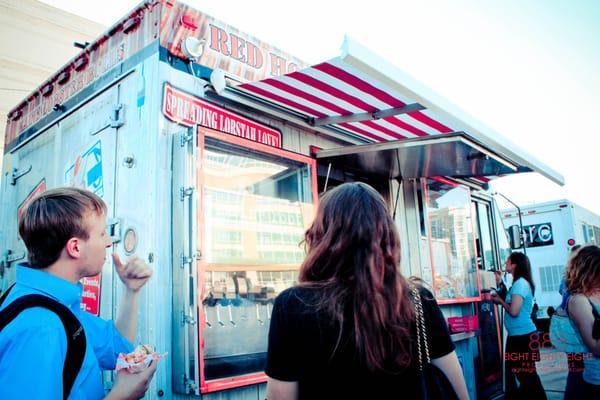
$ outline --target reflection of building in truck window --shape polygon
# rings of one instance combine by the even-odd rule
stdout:
[[[427,199],[426,210],[430,228],[430,237],[432,262],[435,274],[434,278],[435,288],[439,298],[453,299],[477,296],[478,292],[476,277],[476,261],[474,245],[475,238],[471,218],[471,203],[468,189],[443,182],[428,179],[426,187]]]
[[[249,155],[220,154],[219,150],[207,150],[205,154],[207,162],[204,170],[205,182],[204,196],[205,220],[205,254],[208,264],[214,263],[245,266],[257,265],[284,264],[299,265],[304,255],[304,249],[300,245],[312,211],[311,181],[307,166],[303,164],[282,165],[262,160],[253,160]]]

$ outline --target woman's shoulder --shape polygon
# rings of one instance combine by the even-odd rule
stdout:
[[[525,278],[521,277],[513,281],[512,288],[516,289],[525,290],[531,291],[531,286],[530,284]]]
[[[570,295],[568,302],[570,308],[575,307],[579,307],[583,306],[587,307],[589,305],[589,301],[587,297],[584,295],[580,293],[575,293]]]
[[[408,281],[408,289],[414,297],[414,290],[417,289],[422,300],[427,301],[436,300],[431,290],[427,287],[425,282],[419,279],[410,278]]]
[[[315,298],[317,291],[316,289],[311,287],[300,285],[295,285],[284,290],[277,296],[276,301],[282,305],[291,305],[310,302],[311,300]]]

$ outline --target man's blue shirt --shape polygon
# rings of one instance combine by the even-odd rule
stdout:
[[[0,332],[0,399],[62,399],[62,373],[67,347],[66,334],[62,323],[57,315],[46,309],[38,307],[25,310]],[[116,329],[112,321],[107,321],[86,312],[80,309],[82,289],[81,284],[74,284],[43,271],[34,269],[22,264],[16,268],[16,283],[1,308],[5,307],[19,297],[30,294],[41,294],[52,298],[69,307],[83,326],[87,341],[84,362],[72,388],[69,399],[102,399],[104,395],[101,370],[106,369],[110,370],[114,369],[119,352],[127,353],[132,351],[132,346]]]

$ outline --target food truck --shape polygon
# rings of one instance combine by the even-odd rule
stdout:
[[[532,276],[536,289],[535,298],[539,308],[537,315],[540,327],[546,331],[549,325],[548,306],[556,309],[563,299],[559,292],[559,287],[564,276],[567,260],[573,246],[591,244],[600,245],[600,216],[569,200],[562,199],[547,202],[522,206],[518,210],[514,208],[506,209],[501,211],[502,216],[505,226],[509,227],[509,239],[513,236],[512,232],[516,232],[516,240],[509,240],[511,247],[519,251],[525,251],[530,260],[532,269]],[[513,231],[510,227],[519,228]]]
[[[273,300],[281,291],[295,283],[305,251],[300,242],[315,213],[320,192],[345,182],[362,181],[374,186],[387,201],[401,235],[402,270],[405,276],[418,275],[431,287],[448,320],[471,397],[492,398],[501,391],[501,341],[497,312],[484,293],[508,246],[498,209],[486,188],[492,178],[514,173],[537,172],[562,185],[563,177],[356,42],[346,38],[340,55],[313,66],[176,0],[145,1],[121,19],[15,107],[8,116],[2,171],[0,225],[1,287],[3,291],[14,281],[16,264],[26,259],[25,248],[17,233],[17,219],[34,195],[64,184],[87,188],[102,197],[109,207],[109,229],[115,251],[124,256],[136,254],[146,260],[156,273],[141,293],[137,342],[153,344],[160,353],[166,352],[148,392],[148,398],[265,399],[267,336]],[[82,309],[105,318],[112,318],[121,300],[120,285],[109,257],[100,276],[85,279]],[[105,387],[110,389],[113,375],[105,373]]]

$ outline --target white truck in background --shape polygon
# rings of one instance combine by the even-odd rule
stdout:
[[[520,207],[523,239],[519,240],[513,232],[517,232],[520,224],[517,208],[502,210],[503,223],[508,230],[512,248],[522,252],[524,246],[531,263],[533,279],[536,287],[535,298],[539,308],[537,316],[539,320],[548,319],[547,309],[551,306],[555,308],[561,303],[562,298],[559,292],[559,287],[564,275],[568,256],[573,246],[578,245],[593,244],[600,245],[600,216],[568,200],[563,199]]]

